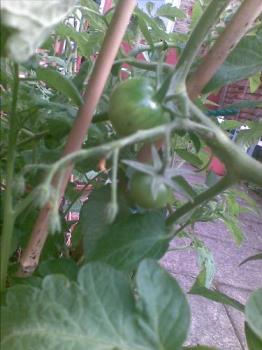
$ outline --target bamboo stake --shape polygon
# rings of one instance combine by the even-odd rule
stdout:
[[[108,77],[120,46],[131,16],[137,1],[135,0],[125,0],[118,3],[111,23],[103,43],[100,53],[98,57],[84,96],[84,104],[79,111],[78,116],[72,129],[69,135],[68,141],[65,147],[63,155],[64,156],[76,151],[80,150],[97,105],[101,96]],[[27,246],[22,255],[20,261],[20,268],[18,275],[23,276],[31,274],[35,269],[38,263],[40,255],[48,234],[48,228],[50,212],[52,204],[50,202],[41,209],[34,228]],[[73,165],[67,167],[63,173],[57,175],[52,184],[56,188],[60,184],[60,195],[62,196],[67,185],[69,177],[72,171]]]

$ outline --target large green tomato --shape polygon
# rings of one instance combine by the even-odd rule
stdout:
[[[171,204],[173,201],[173,195],[171,190],[163,183],[159,184],[156,189],[154,187],[155,195],[155,199],[152,193],[151,189],[153,177],[150,175],[140,172],[135,172],[131,178],[130,183],[130,193],[131,197],[136,204],[143,208],[148,209],[156,209],[165,207],[167,204]]]
[[[109,108],[109,118],[114,128],[122,137],[133,133],[141,129],[149,129],[170,121],[169,116],[163,110],[159,102],[154,99],[156,91],[146,78],[131,78],[133,79],[126,80],[120,83],[114,90],[110,99]]]

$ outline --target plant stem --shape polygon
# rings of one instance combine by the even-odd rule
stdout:
[[[233,49],[250,28],[257,17],[258,17],[262,10],[262,0],[245,0],[242,4],[232,19],[209,52],[205,57],[202,63],[189,79],[187,83],[189,97],[193,100],[197,98],[205,86],[217,71],[221,65]]]
[[[251,157],[244,152],[233,142],[229,138],[221,129],[200,110],[188,99],[189,107],[196,121],[200,122],[202,124],[201,131],[196,124],[194,125],[193,130],[198,133],[207,144],[212,150],[224,163],[227,167],[231,174],[239,180],[247,180],[256,184],[262,187],[262,164]],[[210,132],[203,132],[203,127],[204,125],[210,129]]]
[[[4,218],[2,234],[1,241],[1,281],[0,288],[1,291],[5,289],[6,280],[8,268],[8,265],[11,247],[14,223],[13,200],[12,192],[13,190],[13,182],[15,159],[16,140],[17,136],[16,117],[16,112],[18,92],[19,84],[18,69],[18,65],[15,63],[14,70],[14,81],[11,111],[10,116],[10,124],[8,141],[7,160],[7,167],[6,174],[7,178],[6,183],[6,188],[4,192],[4,205],[3,214]]]
[[[131,58],[127,58],[129,57],[125,58],[119,59],[114,62],[114,65],[125,63],[135,67],[138,68],[150,71],[156,71],[158,67],[159,64],[156,62],[149,62],[141,61]],[[168,72],[173,70],[175,68],[171,65],[166,63],[162,63],[162,66],[163,70],[168,71]]]
[[[184,83],[185,80],[193,63],[206,36],[210,30],[214,25],[219,18],[220,15],[225,8],[229,2],[229,0],[212,0],[199,20],[194,29],[183,51],[178,63],[176,67],[176,72],[174,79],[176,83]]]
[[[213,186],[207,190],[203,192],[197,196],[191,201],[185,204],[179,208],[172,214],[171,214],[167,220],[167,225],[170,225],[176,223],[176,221],[195,208],[211,199],[222,192],[223,191],[234,183],[236,181],[229,176],[225,176],[218,182]]]

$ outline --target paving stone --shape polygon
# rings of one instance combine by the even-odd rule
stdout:
[[[194,345],[201,344],[215,347],[222,350],[242,350],[240,342],[235,334],[234,329],[228,317],[224,306],[218,303],[213,302],[201,297],[193,295],[189,295],[187,296],[191,310],[191,326],[187,341],[185,345]],[[182,288],[186,291],[188,291],[192,285],[194,281],[192,277],[175,273],[171,273],[177,280]]]

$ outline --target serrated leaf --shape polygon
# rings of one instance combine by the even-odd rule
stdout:
[[[252,93],[256,92],[259,87],[260,87],[261,83],[261,72],[259,72],[257,73],[251,77],[249,78],[250,92]]]
[[[190,310],[185,297],[177,282],[169,275],[158,268],[157,262],[150,260],[145,260],[139,266],[136,278],[137,285],[139,296],[143,299],[141,300],[142,308],[142,320],[140,320],[140,325],[145,333],[155,346],[152,348],[156,348],[157,344],[159,344],[159,349],[174,350],[179,349],[186,339],[190,322]],[[164,295],[159,287],[159,283],[166,292]]]
[[[237,221],[236,218],[222,215],[223,221],[229,230],[236,242],[238,246],[239,245],[241,244],[245,237],[244,234]]]
[[[258,253],[260,254],[253,255],[249,257],[242,261],[239,265],[240,266],[250,261],[262,260],[262,253]]]
[[[257,337],[257,336],[251,329],[245,321],[245,333],[248,346],[248,349],[251,350],[258,350],[262,348],[262,340]]]
[[[250,129],[248,129],[240,130],[238,134],[236,139],[236,143],[239,144],[247,146],[249,146],[258,142],[262,134],[262,123],[260,122],[255,122],[253,123],[252,124]]]
[[[250,296],[246,304],[245,308],[245,312],[246,320],[249,326],[259,339],[262,340],[262,288],[259,288],[253,292]]]
[[[154,176],[156,175],[156,171],[154,167],[150,165],[131,160],[122,160],[123,163],[138,171]]]
[[[213,301],[227,305],[231,306],[238,310],[242,312],[244,312],[244,305],[232,298],[217,290],[212,290],[205,287],[199,284],[199,283],[196,279],[196,281],[189,292],[189,294],[198,295],[206,298]]]
[[[195,154],[190,152],[185,149],[175,149],[175,152],[183,159],[189,163],[196,167],[200,167],[204,164],[202,164],[202,160]]]
[[[53,27],[66,17],[73,9],[76,2],[76,0],[66,0],[62,1],[58,0],[49,1],[43,0],[34,1],[18,0],[1,0],[1,20],[4,25],[12,30],[7,39],[7,50],[9,51],[9,55],[17,62],[25,62],[29,57],[35,53],[35,49],[41,46],[49,35]]]
[[[71,80],[68,79],[68,78],[57,71],[49,68],[38,68],[36,71],[37,79],[45,82],[49,86],[60,92],[72,100],[76,105],[80,107],[83,103],[83,99],[76,87]]]
[[[172,178],[172,180],[176,186],[176,189],[182,194],[189,198],[189,199],[193,199],[197,194],[195,190],[193,188],[186,180],[186,179],[181,176],[176,176]]]
[[[137,267],[140,261],[146,258],[153,258],[157,259],[161,258],[168,248],[169,239],[165,237],[166,235],[165,218],[163,214],[155,212],[150,212],[143,214],[138,214],[130,215],[125,218],[119,218],[111,225],[107,227],[107,230],[99,240],[92,251],[90,251],[90,246],[88,237],[85,238],[85,242],[86,258],[90,261],[103,261],[119,269],[131,271]]]
[[[139,16],[138,21],[138,25],[145,39],[150,46],[152,51],[154,50],[154,43],[149,30],[146,22],[143,17]]]
[[[164,5],[163,5],[160,7],[158,9],[156,13],[157,16],[165,17],[173,21],[177,18],[178,19],[182,19],[186,17],[183,11],[175,6],[173,6],[169,3]]]
[[[79,229],[84,239],[85,252],[87,256],[92,255],[96,245],[99,240],[103,238],[107,231],[109,226],[108,219],[107,207],[111,200],[111,190],[110,186],[104,186],[99,189],[93,191],[90,195],[87,201],[84,203],[80,212]],[[119,210],[119,215],[122,216],[128,211],[126,203],[124,202],[122,198],[118,198]]]
[[[63,24],[59,24],[56,28],[56,33],[60,36],[65,38],[69,37],[77,43],[79,51],[82,56],[88,57],[96,52],[104,36],[103,32],[97,31],[96,31],[88,33],[82,32],[78,32],[71,26]]]
[[[125,275],[109,266],[101,263],[91,263],[82,267],[78,275],[77,283],[68,281],[65,277],[57,275],[48,276],[44,278],[41,289],[28,286],[16,286],[8,290],[6,297],[5,305],[1,308],[1,350],[13,349],[18,350],[31,349],[48,350],[61,348],[65,350],[84,350],[88,349],[97,350],[110,350],[114,349],[137,350],[178,350],[185,339],[189,325],[189,306],[183,293],[175,280],[154,261],[145,261],[138,267],[137,284],[137,296],[135,297]]]
[[[215,274],[215,264],[212,252],[207,248],[203,242],[199,240],[195,240],[193,247],[196,249],[198,256],[198,261],[204,278],[203,281],[203,286],[207,288],[210,288]]]
[[[203,91],[205,93],[211,92],[220,88],[227,84],[243,79],[248,78],[253,75],[257,73],[262,71],[262,47],[261,43],[262,33],[259,33],[260,37],[256,36],[247,36],[243,38],[221,66],[217,72],[211,80],[206,86]]]

